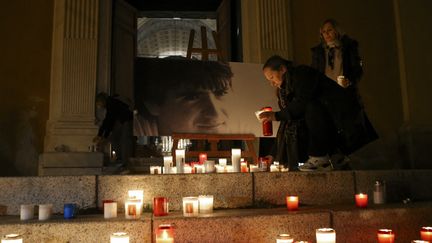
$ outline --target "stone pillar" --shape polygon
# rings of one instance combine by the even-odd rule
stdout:
[[[54,12],[52,50],[49,118],[47,125],[45,141],[45,152],[54,151],[55,147],[65,145],[68,150],[76,152],[87,151],[92,139],[97,134],[97,128],[94,122],[94,112],[97,74],[99,14],[99,0],[55,0],[54,5]]]
[[[292,41],[290,12],[290,0],[268,0],[264,1],[258,0],[241,1],[242,15],[242,27],[243,49],[243,62],[256,63],[262,63],[269,57],[276,54],[288,59],[292,59],[293,54],[292,49]]]

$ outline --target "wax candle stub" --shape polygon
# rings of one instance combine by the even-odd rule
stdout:
[[[292,237],[288,234],[279,234],[276,240],[276,243],[292,243],[294,242],[294,238]]]
[[[395,235],[391,229],[379,229],[377,233],[378,243],[394,243],[395,241]]]
[[[321,228],[316,230],[316,242],[319,243],[336,243],[336,233],[334,229],[330,228]]]

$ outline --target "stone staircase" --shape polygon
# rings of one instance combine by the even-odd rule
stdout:
[[[432,225],[432,170],[393,170],[391,171],[353,171],[317,172],[292,172],[284,173],[276,172],[209,174],[80,176],[12,177],[0,177],[0,214],[6,215],[0,217],[0,235],[15,233],[24,234],[24,242],[46,243],[109,242],[109,235],[114,232],[125,231],[131,236],[131,242],[152,242],[153,231],[160,223],[175,223],[175,242],[276,242],[276,236],[281,233],[289,233],[297,240],[307,240],[315,243],[315,228],[331,227],[336,230],[337,242],[376,242],[376,231],[380,228],[392,228],[396,235],[396,242],[404,243],[419,238],[419,231],[422,226]],[[144,203],[150,205],[154,196],[164,196],[169,198],[171,213],[167,216],[154,218],[150,212],[144,213],[139,220],[125,220],[121,212],[118,218],[106,220],[98,209],[105,198],[118,201],[119,209],[122,213],[127,191],[132,189],[144,189]],[[180,211],[183,196],[197,196],[203,194],[214,195],[214,214],[195,217],[183,217]],[[385,180],[387,184],[387,194],[389,203],[384,205],[373,205],[370,200],[368,209],[357,209],[354,204],[354,194],[361,191],[372,196],[374,180]],[[55,216],[51,220],[45,221],[32,220],[26,221],[19,221],[19,205],[53,203]],[[75,203],[82,209],[76,219],[64,220],[61,215],[63,203]],[[285,195],[299,195],[300,209],[294,212],[288,212],[285,206]],[[412,203],[405,204],[401,201],[409,197]]]

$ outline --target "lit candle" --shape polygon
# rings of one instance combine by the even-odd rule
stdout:
[[[230,173],[234,172],[234,167],[232,165],[228,165],[225,167],[225,171]]]
[[[76,211],[76,204],[72,203],[66,203],[68,204],[64,204],[64,218],[67,219],[71,219],[75,217]]]
[[[241,162],[241,172],[248,172],[247,162]]]
[[[168,215],[168,202],[167,198],[163,197],[155,197],[153,200],[153,215],[156,216],[164,216]]]
[[[110,243],[129,243],[129,237],[127,233],[121,232],[115,232],[117,233],[113,233],[110,237]]]
[[[125,205],[125,218],[128,219],[136,219],[140,218],[141,214],[141,212],[140,208],[142,204],[140,200],[133,198],[135,199],[130,199],[126,200]]]
[[[183,215],[187,217],[196,216],[198,215],[199,211],[199,201],[197,197],[183,197]]]
[[[378,241],[378,243],[394,243],[395,239],[395,236],[392,230],[390,229],[379,229],[377,233]]]
[[[34,215],[34,206],[33,204],[30,204],[26,205],[21,205],[20,208],[20,219],[23,220],[28,220],[33,219]]]
[[[144,198],[144,191],[142,190],[130,190],[129,189],[128,194],[129,199],[136,199],[140,201],[138,205],[137,204],[137,209],[139,210],[138,214],[141,215],[143,206]]]
[[[183,169],[183,173],[188,174],[192,173],[192,167],[189,165],[184,165]]]
[[[171,172],[173,157],[171,156],[164,156],[164,174],[170,174]]]
[[[215,161],[213,160],[208,160],[204,162],[205,170],[206,173],[214,173],[216,169],[215,166]]]
[[[197,173],[204,173],[204,165],[195,165],[194,168],[194,172]]]
[[[336,241],[336,233],[334,229],[330,228],[321,228],[316,230],[316,237],[317,243],[335,243]]]
[[[8,234],[3,237],[2,236],[1,243],[23,243],[23,241],[22,237],[18,234]]]
[[[292,237],[288,234],[279,234],[276,240],[276,243],[293,243],[294,239],[293,237]]]
[[[162,169],[161,166],[150,166],[150,173],[153,174],[161,174]]]
[[[249,171],[252,172],[259,172],[259,167],[256,165],[250,164],[249,167]]]
[[[205,153],[199,153],[199,162],[200,164],[204,164],[204,163],[207,159],[207,154]]]
[[[38,216],[39,220],[47,220],[51,218],[53,205],[51,204],[42,204],[40,205],[39,206],[39,214]]]
[[[177,174],[177,168],[175,167],[171,167],[170,174]]]
[[[274,165],[274,164],[270,166],[270,172],[279,172],[279,165]]]
[[[111,154],[111,161],[116,161],[117,159],[116,152],[113,150]]]
[[[233,168],[233,172],[240,172],[240,165],[241,153],[241,149],[232,149],[231,157],[231,161]]]
[[[174,243],[174,230],[172,225],[166,224],[162,224],[164,225],[159,225],[155,235],[156,241],[156,243]]]
[[[214,199],[213,195],[201,195],[198,197],[199,201],[199,213],[204,214],[209,214],[213,213],[213,203]]]
[[[287,195],[286,200],[288,211],[294,211],[298,210],[299,204],[298,196],[288,196]]]
[[[102,205],[104,205],[104,218],[107,219],[113,218],[117,218],[117,202],[106,202]]]
[[[430,241],[422,240],[412,240],[411,243],[430,243]]]
[[[176,150],[175,151],[176,159],[176,163],[177,173],[184,173],[183,168],[184,170],[185,158],[185,150],[183,149],[178,149]]]
[[[421,238],[422,240],[431,241],[432,243],[432,227],[422,227],[420,233]]]
[[[225,166],[217,165],[214,167],[216,168],[216,172],[219,173],[224,173],[225,171]]]
[[[356,206],[360,208],[366,208],[368,204],[368,196],[367,194],[359,193],[360,194],[356,194],[355,197]]]
[[[227,164],[227,159],[225,158],[220,158],[219,161],[219,165],[225,167]]]

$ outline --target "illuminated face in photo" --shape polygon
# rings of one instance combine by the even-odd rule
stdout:
[[[211,133],[223,133],[227,127],[228,115],[224,105],[224,97],[227,92],[226,90],[221,90],[213,91],[200,88],[201,89],[192,90],[184,89],[172,90],[167,93],[165,101],[157,106],[157,118],[159,133],[161,135],[167,135],[173,132]]]

